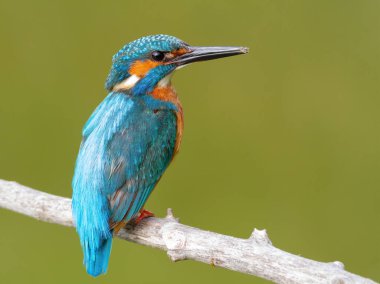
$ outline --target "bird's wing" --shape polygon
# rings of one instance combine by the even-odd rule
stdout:
[[[145,203],[155,185],[172,159],[176,137],[176,117],[174,112],[169,110],[162,110],[155,112],[146,109],[144,104],[124,94],[111,93],[97,108],[86,123],[83,130],[83,139],[77,161],[73,184],[74,191],[73,200],[73,211],[79,208],[82,215],[87,218],[83,223],[94,222],[90,220],[94,215],[109,219],[109,225],[111,229],[121,222],[127,222],[136,215]],[[108,228],[100,228],[106,233]]]
[[[171,111],[160,111],[156,113],[144,111],[138,114],[133,121],[129,123],[128,127],[115,135],[109,145],[109,152],[111,164],[109,175],[112,184],[114,179],[118,185],[122,181],[121,185],[109,195],[109,199],[111,212],[110,221],[110,227],[115,228],[119,222],[125,223],[136,216],[145,203],[151,192],[171,160],[173,155],[176,136],[176,119],[175,114]]]

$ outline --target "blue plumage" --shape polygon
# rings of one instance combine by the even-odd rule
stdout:
[[[158,114],[146,110],[152,105],[150,96],[130,97],[122,93],[111,93],[97,108],[86,124],[83,130],[83,141],[81,145],[76,165],[76,169],[73,181],[73,211],[78,231],[85,256],[85,262],[88,273],[95,276],[106,271],[112,237],[112,225],[122,221],[127,221],[135,217],[146,201],[154,186],[171,160],[176,136],[176,119],[172,110],[162,111]],[[154,110],[159,106],[166,108],[167,102],[155,101]]]
[[[141,217],[140,213],[151,192],[178,150],[181,139],[183,127],[182,107],[170,83],[170,75],[178,67],[192,62],[243,53],[241,48],[195,48],[174,37],[165,35],[155,35],[141,38],[123,47],[113,58],[113,63],[106,82],[106,88],[110,93],[95,110],[86,123],[82,132],[83,138],[76,163],[72,184],[73,190],[72,207],[74,219],[84,254],[84,264],[89,275],[96,276],[106,272],[112,244],[113,233],[127,223]]]

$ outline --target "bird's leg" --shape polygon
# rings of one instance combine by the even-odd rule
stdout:
[[[143,219],[150,217],[154,217],[154,214],[151,212],[147,210],[143,209],[140,210],[140,215],[136,218],[134,224],[135,222],[135,225],[139,224]]]

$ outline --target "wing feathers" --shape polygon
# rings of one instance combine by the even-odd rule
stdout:
[[[88,182],[94,185],[94,189],[109,197],[109,212],[103,212],[109,216],[109,228],[117,228],[120,222],[125,223],[136,216],[145,203],[151,192],[172,159],[175,145],[177,131],[176,127],[177,121],[176,115],[172,109],[161,109],[157,112],[148,108],[143,98],[133,98],[123,93],[111,93],[97,109],[86,124],[83,131],[84,139],[81,149],[83,174],[87,176]],[[87,157],[99,157],[93,160],[84,159]],[[87,145],[92,145],[89,150]]]

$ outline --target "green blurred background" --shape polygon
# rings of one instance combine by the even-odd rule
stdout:
[[[274,244],[280,248],[299,255],[325,262],[341,260],[348,270],[380,281],[380,192],[380,110],[380,1],[214,1],[197,0],[185,1],[4,1],[0,2],[1,79],[0,128],[0,178],[11,180],[57,195],[71,196],[71,179],[82,127],[92,111],[106,95],[103,86],[114,53],[126,43],[143,35],[161,33],[174,35],[194,45],[243,45],[252,48],[248,55],[193,65],[177,72],[174,82],[185,109],[185,131],[181,150],[148,202],[147,208],[163,217],[167,208],[172,207],[183,223],[225,234],[246,238],[254,228],[266,228]],[[5,210],[0,210],[0,283],[268,283],[257,278],[190,261],[171,263],[164,252],[118,240],[114,242],[108,275],[95,279],[87,276],[82,265],[82,255],[77,236],[73,229],[40,222]]]

